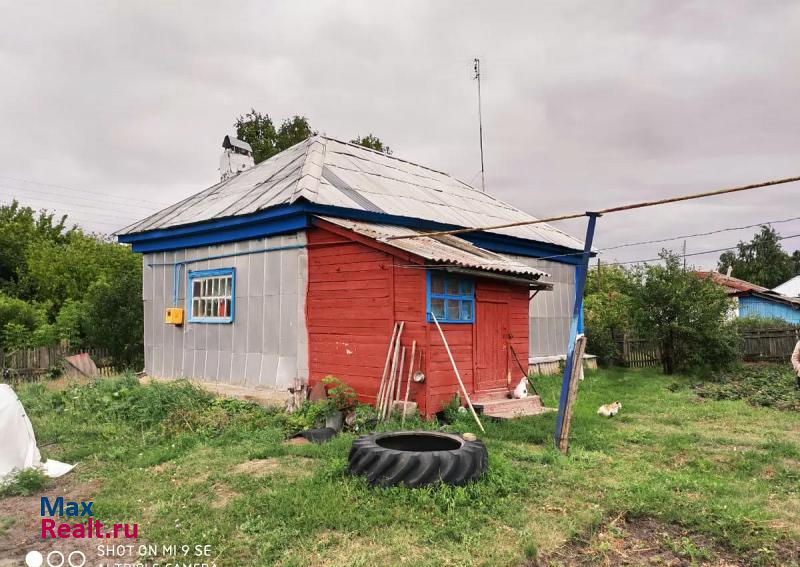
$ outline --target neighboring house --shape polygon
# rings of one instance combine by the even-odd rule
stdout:
[[[507,391],[509,375],[519,375],[515,355],[525,364],[530,356],[564,353],[575,291],[575,273],[582,242],[545,223],[454,236],[393,239],[426,231],[533,220],[531,216],[448,175],[368,149],[321,136],[315,136],[263,162],[118,232],[118,239],[144,255],[145,371],[155,377],[178,377],[283,390],[303,383],[311,386],[330,373],[356,388],[361,401],[374,401],[395,321],[405,321],[403,345],[418,341],[417,363],[427,380],[412,387],[412,395],[425,415],[436,411],[457,392],[457,383],[430,312],[439,317],[467,388],[475,394]]]
[[[800,274],[783,283],[773,289],[773,291],[784,296],[795,298],[800,297]]]
[[[800,324],[800,299],[785,296],[767,288],[736,278],[716,272],[696,272],[701,277],[709,278],[714,282],[726,289],[727,293],[734,298],[736,303],[734,315],[738,317],[756,317],[780,319],[792,324]]]

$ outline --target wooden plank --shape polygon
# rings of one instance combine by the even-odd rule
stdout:
[[[564,418],[562,424],[562,428],[559,437],[559,450],[564,454],[568,452],[569,438],[574,404],[577,398],[577,393],[586,345],[586,338],[584,334],[577,338],[574,352],[567,399],[564,412]]]

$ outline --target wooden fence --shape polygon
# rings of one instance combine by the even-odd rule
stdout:
[[[751,330],[742,332],[743,345],[741,354],[744,360],[750,362],[788,362],[796,343],[800,338],[800,329],[793,327],[783,327],[779,328]]]
[[[618,347],[622,358],[621,362],[625,366],[634,368],[655,367],[661,366],[661,352],[660,345],[656,342],[645,339],[637,338],[631,338],[626,335],[618,343]]]
[[[796,343],[800,338],[800,328],[787,326],[767,329],[745,330],[740,332],[741,341],[740,354],[743,360],[747,362],[788,362]],[[617,341],[618,348],[621,355],[621,365],[636,368],[661,366],[661,349],[658,343],[639,338],[625,336]]]
[[[0,372],[8,368],[13,375],[23,378],[36,378],[47,374],[51,368],[61,365],[65,357],[85,351],[96,363],[100,376],[110,376],[115,374],[119,371],[112,364],[109,358],[108,352],[104,349],[91,348],[87,349],[70,349],[64,345],[33,348],[27,349],[21,349],[7,353],[0,350]]]

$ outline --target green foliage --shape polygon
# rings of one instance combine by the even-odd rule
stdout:
[[[197,396],[183,383],[139,385],[129,377],[55,393],[40,384],[23,384],[18,391],[39,440],[58,460],[81,463],[79,474],[99,480],[92,498],[97,517],[120,522],[138,520],[147,506],[147,536],[153,541],[200,541],[212,545],[225,564],[304,565],[320,563],[366,565],[378,559],[408,565],[524,565],[538,557],[584,564],[600,563],[587,556],[575,557],[563,543],[627,513],[620,529],[634,528],[637,518],[650,518],[668,528],[678,552],[689,558],[704,555],[698,544],[712,552],[725,548],[743,564],[791,564],[800,535],[785,526],[798,526],[797,502],[800,413],[753,406],[739,401],[700,399],[687,387],[668,389],[670,383],[690,384],[684,375],[666,379],[656,371],[612,369],[595,372],[582,382],[574,410],[570,452],[565,457],[552,447],[555,413],[499,422],[484,420],[486,433],[479,435],[489,449],[489,473],[478,481],[462,487],[439,486],[419,490],[370,488],[364,480],[346,475],[347,457],[354,435],[344,432],[323,445],[284,445],[284,412]],[[560,377],[542,377],[536,382],[546,405],[554,406],[560,390]],[[596,415],[597,405],[621,398],[624,410],[612,421]],[[461,415],[448,431],[476,431],[469,414]],[[205,417],[186,416],[191,426],[180,427],[182,406]],[[140,404],[159,410],[140,412]],[[87,419],[86,408],[99,411]]]
[[[61,241],[71,233],[72,229],[66,229],[66,216],[56,219],[54,214],[43,211],[38,213],[29,207],[22,207],[15,199],[10,205],[0,205],[0,292],[4,291],[13,295],[18,295],[25,299],[29,297],[21,281],[26,272],[27,265],[26,258],[29,248],[42,242]]]
[[[326,385],[327,393],[329,399],[335,408],[341,411],[348,411],[354,407],[357,399],[357,395],[355,390],[334,376],[330,375],[323,378],[322,382]]]
[[[784,320],[777,318],[770,318],[754,316],[748,316],[746,317],[739,317],[733,320],[733,324],[738,332],[749,331],[775,329],[777,328],[784,329],[788,327],[800,327],[800,325],[792,325]]]
[[[724,252],[720,257],[718,263],[718,272],[727,273],[728,268],[732,268],[732,276],[749,282],[769,288],[773,288],[800,273],[800,255],[797,251],[791,256],[782,249],[778,235],[774,228],[765,225],[761,227],[760,233],[756,234],[750,242],[739,242],[737,250]]]
[[[261,162],[286,149],[306,139],[314,133],[311,129],[307,119],[303,116],[296,116],[285,120],[277,130],[270,116],[252,109],[249,113],[239,117],[234,125],[236,129],[238,138],[250,144],[253,150],[253,157],[256,164]]]
[[[127,247],[116,244],[110,237],[86,234],[78,228],[65,229],[66,217],[55,220],[53,214],[38,212],[13,204],[0,207],[0,244],[8,240],[9,246],[0,245],[0,285],[0,349],[7,350],[37,346],[51,346],[65,339],[71,348],[90,346],[108,349],[113,362],[120,366],[140,366],[143,357],[142,336],[143,323],[141,289],[141,259]]]
[[[457,392],[442,409],[442,413],[445,423],[454,423],[459,419],[462,406],[460,395]]]
[[[773,407],[778,409],[800,411],[800,391],[796,386],[796,377],[789,367],[781,365],[747,365],[731,371],[716,373],[709,380],[695,387],[700,396],[718,400],[743,400],[758,406]]]
[[[378,422],[378,416],[377,411],[372,405],[366,404],[358,404],[354,410],[354,415],[351,427],[352,431],[363,435],[364,434],[374,429]]]
[[[14,322],[10,322],[5,325],[0,333],[0,343],[5,351],[12,352],[32,346],[30,330],[21,324]]]
[[[608,266],[590,270],[587,275],[584,304],[585,326],[587,336],[591,342],[591,353],[597,355],[600,365],[609,366],[619,362],[621,354],[616,342],[631,329],[631,295],[633,291],[634,282],[629,272],[621,266]]]
[[[633,285],[631,295],[631,318],[635,329],[640,337],[655,341],[661,345],[663,370],[666,374],[705,367],[718,368],[734,363],[738,354],[738,337],[732,325],[727,324],[727,317],[731,307],[731,302],[724,290],[710,281],[684,270],[679,256],[663,250],[664,265],[650,265],[638,266],[631,271]]]
[[[0,329],[4,329],[8,323],[15,323],[31,331],[43,323],[45,316],[44,310],[41,305],[25,301],[19,298],[11,297],[0,292]]]
[[[55,319],[55,325],[58,335],[59,340],[63,340],[67,342],[68,346],[73,349],[84,346],[88,326],[87,307],[85,302],[69,299],[64,302]]]
[[[284,413],[279,416],[283,429],[286,434],[293,434],[314,427],[335,409],[329,399],[314,402],[308,401],[304,402],[298,409],[291,413]]]
[[[357,136],[349,142],[355,144],[389,155],[393,153],[389,146],[384,144],[378,137],[371,134],[364,136]]]
[[[591,270],[587,276],[585,303],[585,324],[591,352],[597,354],[600,364],[607,366],[621,361],[618,343],[626,334],[656,342],[661,346],[663,368],[668,373],[708,367],[721,368],[736,361],[739,343],[735,327],[727,322],[731,302],[721,288],[684,270],[678,256],[663,250],[664,265],[643,265],[630,269],[618,265]]]
[[[48,484],[48,479],[40,469],[34,468],[28,468],[15,473],[2,484],[0,484],[0,496],[30,496],[39,492]]]
[[[311,130],[307,117],[295,115],[292,118],[284,120],[277,132],[276,141],[275,145],[278,153],[305,140],[316,133]]]
[[[250,144],[253,150],[253,157],[256,164],[261,162],[305,140],[316,133],[311,127],[306,116],[298,115],[285,119],[278,129],[269,114],[263,114],[251,108],[251,111],[238,117],[234,125],[238,138]],[[390,155],[392,150],[376,136],[369,134],[365,137],[358,136],[350,142]]]

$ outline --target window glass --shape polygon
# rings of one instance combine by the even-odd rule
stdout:
[[[433,271],[429,271],[428,299],[431,313],[441,322],[464,322],[471,323],[474,319],[474,282],[470,279],[459,275]],[[430,315],[427,320],[432,321]]]
[[[445,294],[445,279],[443,274],[437,273],[433,273],[431,276],[431,294]]]
[[[445,300],[438,298],[431,298],[431,312],[435,315],[438,320],[445,320]]]
[[[456,299],[447,299],[446,316],[446,320],[451,320],[455,319],[460,320],[460,301]]]
[[[460,301],[460,319],[468,321],[473,319],[473,301]]]
[[[205,276],[200,272],[190,273],[189,277],[191,281],[190,288],[192,296],[190,304],[190,322],[201,322],[210,323],[219,322],[224,323],[231,322],[232,318],[233,290],[233,269],[228,273],[219,276],[219,272]]]

